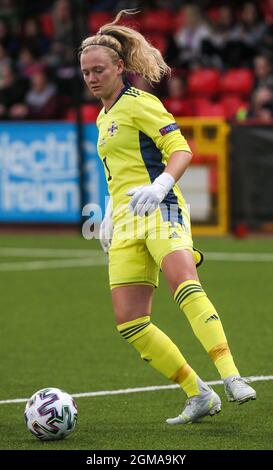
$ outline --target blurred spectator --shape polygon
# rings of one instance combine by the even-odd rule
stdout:
[[[70,4],[68,0],[56,0],[55,4],[52,11],[52,16],[54,28],[54,40],[60,41],[65,44],[72,45],[72,37],[73,25],[72,21]]]
[[[258,10],[255,4],[251,2],[246,2],[243,6],[240,12],[240,20],[233,30],[231,34],[225,50],[225,60],[230,67],[251,67],[254,55],[258,52],[263,40],[263,37],[266,31],[266,26],[259,16]]]
[[[68,0],[55,0],[50,17],[52,19],[53,25],[52,31],[50,35],[50,43],[46,54],[44,55],[43,60],[54,73],[56,75],[71,75],[73,65],[75,68],[75,62],[77,55],[77,48],[80,44],[74,44],[74,37],[73,24],[75,20],[72,16],[72,3]],[[86,21],[82,21],[88,18],[81,18],[81,20],[77,22],[77,26],[80,30],[81,37],[82,39],[89,34]],[[78,3],[82,4],[82,8],[79,8],[79,16],[84,15],[88,4],[88,0],[84,0]],[[67,70],[58,72],[58,68],[64,68]]]
[[[21,80],[17,78],[13,70],[10,65],[7,64],[2,67],[2,74],[0,78],[0,119],[8,119],[14,117],[13,108],[18,104],[23,103],[25,94],[27,89],[27,83],[21,79]]]
[[[272,124],[273,120],[273,102],[267,102],[269,103],[264,103],[259,111],[258,116],[257,116],[260,121],[264,123],[268,123]]]
[[[265,25],[260,16],[256,5],[252,2],[246,2],[243,6],[240,15],[240,20],[238,26],[234,32],[234,37],[237,37],[243,41],[247,44],[254,45],[260,42],[265,30]]]
[[[150,10],[153,9],[170,8],[174,2],[174,1],[170,2],[169,0],[120,0],[116,1],[115,11],[119,11],[122,9],[126,9],[135,8],[145,12],[146,9]],[[181,6],[181,0],[178,5]],[[112,0],[108,0],[109,2]]]
[[[34,0],[19,0],[21,1],[16,0],[17,4],[21,5],[20,6],[20,10],[24,13],[25,17],[28,17],[32,15],[37,15],[42,14],[47,11],[52,7],[53,0],[44,0],[40,1]]]
[[[273,56],[273,21],[272,23],[267,25],[266,28],[265,32],[263,36],[261,46],[260,48],[262,52],[269,53]]]
[[[49,46],[49,40],[41,33],[39,28],[38,21],[34,18],[28,18],[25,23],[23,29],[23,37],[22,39],[23,45],[31,51],[33,55],[38,56],[44,55],[47,51]]]
[[[0,81],[1,83],[2,70],[5,65],[11,65],[11,58],[8,56],[6,48],[0,43]]]
[[[7,25],[5,21],[1,19],[0,20],[0,42],[6,47],[8,47],[9,43],[10,37]]]
[[[252,119],[256,119],[265,122],[267,122],[273,119],[273,92],[270,88],[264,87],[258,89],[253,93],[251,101],[251,106],[247,116],[247,118]]]
[[[52,40],[50,46],[47,56],[46,54],[43,59],[46,64],[52,69],[56,69],[62,64],[64,55],[65,54],[65,50],[67,46],[61,41],[57,40]]]
[[[182,7],[184,15],[184,26],[178,30],[174,36],[173,40],[170,41],[167,52],[167,60],[174,66],[179,66],[188,67],[192,64],[200,63],[201,57],[201,48],[203,40],[209,36],[210,30],[207,24],[205,23],[204,18],[198,5],[186,5],[188,6]]]
[[[173,75],[172,77],[168,79],[166,83],[167,91],[167,97],[163,101],[164,104],[169,112],[171,112],[175,116],[189,116],[193,114],[192,109],[186,95],[186,85],[184,81],[181,77],[177,75]]]
[[[69,96],[73,95],[73,88],[75,85],[74,80],[77,74],[77,70],[75,66],[75,52],[72,47],[69,46],[58,40],[51,43],[50,49],[47,55],[43,58],[44,62],[47,66],[52,76],[54,77],[63,93]]]
[[[231,38],[233,29],[235,24],[233,10],[231,6],[227,4],[219,7],[218,12],[218,17],[216,21],[212,22],[211,29],[209,34],[202,42],[202,56],[204,56],[205,60],[203,58],[203,64],[208,67],[212,67],[215,66],[219,68],[224,68],[226,55],[226,46],[228,42]]]
[[[167,0],[139,0],[133,2],[136,3],[136,8],[144,10],[145,8],[150,9],[169,9],[177,11],[180,8],[186,4],[192,3],[190,1],[186,0],[171,0],[173,1]],[[208,0],[199,0],[197,3],[202,7],[203,7],[203,3],[207,1]],[[122,3],[127,3],[127,8],[130,8],[130,0],[127,0],[127,2],[125,1]],[[119,5],[120,1],[118,4]]]
[[[20,45],[20,27],[21,23],[19,14],[21,6],[17,0],[0,0],[0,41],[4,44],[7,49],[8,53],[14,57],[17,53],[19,49]]]
[[[18,17],[17,8],[16,2],[13,0],[1,0],[0,5],[0,18],[7,20],[10,25],[12,25],[16,22],[17,22]]]
[[[261,55],[257,55],[254,59],[254,67],[255,83],[254,87],[255,89],[263,87],[268,87],[272,89],[273,91],[273,79],[272,60],[271,56],[267,55],[263,54],[265,55],[259,54]]]
[[[193,100],[186,96],[184,78],[190,70],[200,65],[206,69],[223,70],[233,67],[249,67],[254,69],[255,79],[255,90],[269,88],[273,89],[272,65],[273,47],[273,0],[244,1],[242,5],[238,2],[232,1],[200,0],[200,2],[190,2],[185,0],[104,0],[81,0],[79,24],[83,38],[87,35],[88,15],[99,11],[113,14],[123,8],[140,8],[143,18],[147,11],[170,9],[173,15],[172,30],[158,33],[148,30],[147,37],[157,48],[161,49],[169,65],[178,69],[169,80],[163,81],[159,86],[152,88],[139,77],[133,76],[132,81],[133,85],[159,96],[165,96],[165,105],[175,115],[192,115],[192,106]],[[19,0],[0,0],[0,119],[6,119],[28,117],[32,119],[57,119],[63,117],[62,109],[74,94],[79,72],[75,66],[76,47],[73,42],[73,12],[71,0]],[[260,98],[255,95],[251,109],[252,114],[270,114],[270,101],[261,110],[256,103]],[[41,110],[23,101],[31,81],[31,88],[27,96],[36,103],[42,103]],[[90,103],[91,98],[82,93],[82,103]],[[49,78],[41,78],[46,70]],[[10,68],[16,64],[16,73]],[[264,22],[259,13],[259,8],[263,15]],[[67,96],[65,102],[61,95]],[[48,22],[49,28],[43,29]],[[210,19],[207,24],[206,17]]]
[[[90,11],[94,12],[97,11],[113,11],[115,10],[117,6],[118,0],[92,0],[88,2]],[[134,8],[135,6],[136,5],[132,6],[127,8]]]
[[[176,74],[172,74],[172,75],[167,81],[167,95],[170,97],[177,98],[181,98],[181,99],[186,97],[186,85],[184,81],[180,76]]]
[[[273,22],[273,0],[260,0],[260,5],[263,16],[265,20],[268,24],[272,24]]]
[[[180,8],[183,3],[186,3],[182,0],[172,0],[170,3],[170,0],[89,0],[89,9],[91,12],[106,11],[114,12],[115,11],[119,11],[122,9],[126,9],[135,8],[140,9],[143,11],[146,9],[159,9],[163,8],[172,9],[176,10],[176,9]],[[206,3],[206,0],[201,1],[201,0],[197,3]]]
[[[58,94],[56,85],[48,81],[48,79],[45,73],[41,71],[33,74],[31,78],[31,85],[30,89],[26,95],[25,102],[28,109],[28,118],[31,119],[45,120],[50,119],[58,119],[63,116],[65,111],[61,105],[60,98]]]
[[[21,76],[26,78],[30,78],[32,75],[38,71],[40,71],[43,67],[40,61],[35,58],[33,52],[29,49],[27,47],[23,47],[20,51],[17,63],[17,69]]]
[[[6,49],[8,54],[13,56],[17,53],[20,43],[19,38],[16,32],[11,30],[13,29],[7,24],[6,20],[4,20],[0,19],[0,42]]]

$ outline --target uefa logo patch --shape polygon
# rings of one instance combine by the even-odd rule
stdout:
[[[163,136],[169,133],[170,132],[174,131],[180,128],[179,127],[177,124],[178,123],[172,123],[160,129],[159,130],[160,134]]]

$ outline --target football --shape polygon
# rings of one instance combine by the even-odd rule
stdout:
[[[77,407],[73,398],[66,392],[57,388],[46,388],[40,390],[33,394],[27,402],[24,413],[25,422],[27,427],[31,433],[41,440],[59,440],[64,438],[74,430],[77,420]]]

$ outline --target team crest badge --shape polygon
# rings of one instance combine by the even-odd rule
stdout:
[[[116,134],[118,130],[118,125],[114,122],[116,121],[112,121],[111,125],[108,129],[108,133],[110,136],[111,137],[112,137]]]

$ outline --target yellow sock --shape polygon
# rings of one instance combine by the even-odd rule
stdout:
[[[146,361],[153,367],[175,383],[178,383],[189,397],[200,394],[197,382],[198,377],[194,370],[189,366],[177,347],[167,335],[150,322],[150,316],[143,316],[131,321],[118,325],[117,328],[121,334],[140,354],[142,359]]]
[[[204,347],[212,359],[222,378],[224,379],[232,375],[239,375],[239,374],[228,346],[227,340],[218,314],[202,288],[199,282],[194,280],[188,280],[179,285],[175,293],[174,298],[188,319],[196,336]]]

